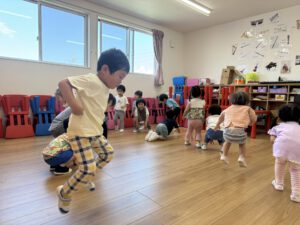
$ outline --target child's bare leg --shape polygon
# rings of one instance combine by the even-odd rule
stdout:
[[[290,168],[291,182],[291,186],[292,192],[290,197],[292,201],[299,202],[300,202],[300,164],[290,163]]]
[[[246,152],[246,145],[244,144],[239,144],[239,156],[238,160],[240,167],[247,167],[247,164],[245,160]]]
[[[225,164],[229,164],[229,161],[227,156],[231,145],[231,143],[227,142],[226,141],[223,145],[223,153],[221,155],[220,160],[224,161]]]

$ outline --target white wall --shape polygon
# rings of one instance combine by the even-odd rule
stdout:
[[[53,94],[57,86],[58,82],[68,76],[77,75],[88,73],[95,73],[97,60],[97,16],[103,14],[122,21],[126,21],[130,23],[151,29],[151,28],[162,30],[165,34],[163,52],[163,65],[165,85],[159,88],[154,88],[154,76],[131,74],[123,81],[127,88],[127,96],[133,96],[134,91],[138,89],[142,90],[145,96],[155,96],[162,92],[168,92],[168,87],[172,81],[171,79],[174,74],[183,74],[183,34],[171,30],[157,25],[148,23],[93,4],[84,1],[74,0],[62,0],[72,8],[83,8],[90,16],[91,33],[90,40],[90,49],[89,56],[91,60],[91,64],[90,68],[84,68],[36,62],[8,59],[0,58],[0,94],[42,94]],[[169,43],[171,39],[175,48],[170,48]]]
[[[229,65],[237,66],[241,64],[249,64],[249,68],[252,68],[254,63],[260,63],[259,70],[261,81],[274,81],[278,79],[278,75],[284,77],[290,80],[300,80],[300,66],[295,66],[295,55],[300,55],[300,30],[296,30],[296,20],[300,18],[299,14],[300,6],[299,6],[289,8],[256,16],[209,28],[200,30],[186,34],[184,38],[185,47],[184,50],[184,72],[190,77],[209,77],[216,83],[220,82],[220,78],[222,69]],[[264,18],[263,28],[271,33],[273,28],[268,19],[278,11],[280,18],[280,23],[287,24],[289,29],[289,33],[291,36],[291,45],[289,57],[292,62],[291,74],[281,75],[279,69],[270,72],[266,70],[263,60],[256,58],[250,58],[248,62],[242,62],[238,59],[238,55],[232,56],[232,45],[236,43],[241,43],[241,34],[247,30],[251,29],[250,21]],[[266,52],[267,60],[275,59],[274,51],[270,50]],[[268,34],[264,38],[268,38]],[[278,62],[280,65],[280,60]]]

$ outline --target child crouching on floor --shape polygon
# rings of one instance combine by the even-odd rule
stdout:
[[[209,116],[206,119],[206,127],[205,142],[202,146],[201,148],[204,150],[208,148],[207,147],[208,143],[213,142],[213,140],[217,140],[219,144],[219,145],[223,146],[224,140],[223,135],[224,125],[222,122],[220,125],[220,130],[215,130],[215,128],[219,119],[221,112],[221,107],[218,105],[211,105],[208,110],[208,112]],[[222,152],[222,148],[221,146],[221,150]]]
[[[174,118],[174,114],[173,110],[168,110],[167,112],[166,110],[166,115],[167,119],[157,125],[156,130],[155,132],[151,130],[148,133],[145,138],[145,140],[150,142],[161,139],[159,140],[165,140],[170,134],[175,127],[178,133],[180,133],[180,131],[177,123]]]

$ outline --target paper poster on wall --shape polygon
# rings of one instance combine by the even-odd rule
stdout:
[[[271,36],[270,41],[270,48],[272,49],[280,47],[279,46],[279,36],[277,35],[273,36]]]
[[[281,71],[280,69],[281,74],[286,74],[291,73],[291,61],[289,60],[285,61],[282,61],[281,64]]]
[[[284,33],[288,31],[287,25],[285,24],[279,24],[275,27],[274,28],[274,34],[280,34]]]
[[[300,65],[300,55],[296,55],[295,60],[295,65]]]

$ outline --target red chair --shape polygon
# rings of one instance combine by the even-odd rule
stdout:
[[[131,97],[127,97],[129,105],[127,107],[125,112],[124,125],[125,128],[133,127],[133,122],[132,111],[132,107],[134,100],[135,99]]]
[[[34,136],[34,134],[33,127],[29,118],[29,96],[23,95],[4,95],[1,101],[3,106],[4,112],[8,119],[7,121],[7,125],[5,134],[5,138],[17,138],[30,137]]]
[[[108,129],[113,130],[115,129],[114,122],[114,108],[112,107],[110,107],[107,112],[108,112],[108,118],[107,125]]]
[[[163,104],[160,105],[159,103],[159,99],[155,99],[156,116],[156,122],[157,124],[162,122],[166,119],[165,110],[165,105]]]
[[[271,124],[271,111],[267,110],[255,110],[256,115],[263,114],[267,116],[265,129],[265,133],[267,133],[270,128]],[[252,138],[256,138],[256,123],[254,123],[251,128],[251,133],[250,137]]]
[[[155,122],[155,98],[144,98],[147,107],[149,112],[149,122],[150,124],[154,124]]]

